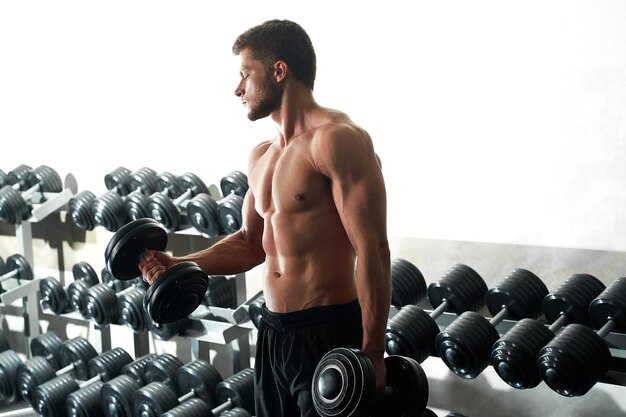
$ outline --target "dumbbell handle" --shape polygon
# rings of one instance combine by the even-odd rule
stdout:
[[[232,400],[230,398],[226,401],[212,410],[212,415],[218,416],[224,411],[228,410],[232,408],[233,404]],[[189,392],[178,398],[178,403],[182,403],[196,396],[196,393],[194,389],[191,389]]]
[[[177,207],[184,201],[189,198],[192,194],[192,191],[189,187],[186,191],[173,201],[174,206],[178,206]]]
[[[448,299],[444,299],[443,301],[436,309],[431,312],[430,316],[435,320],[443,314],[447,309],[449,305]]]
[[[75,367],[73,363],[72,363],[62,368],[57,371],[56,370],[56,375],[59,376],[64,374],[74,369]]]
[[[507,306],[503,306],[500,310],[495,316],[490,319],[490,324],[494,325],[492,326],[496,326],[499,324],[508,316],[509,310]]]
[[[7,280],[8,279],[15,277],[19,273],[17,269],[13,269],[13,270],[7,272],[0,276],[0,282],[3,282]]]
[[[99,376],[99,374],[79,384],[79,389],[82,389],[102,379],[100,374]]]
[[[601,338],[605,338],[616,326],[616,321],[612,318],[611,318],[597,331],[597,335],[601,337]]]
[[[549,327],[549,330],[553,333],[555,333],[569,321],[568,317],[564,314],[562,312],[558,319],[553,322]]]
[[[39,190],[41,186],[40,183],[38,183],[29,188],[29,189],[22,192],[21,195],[24,200],[26,200],[33,194]]]
[[[233,408],[233,403],[230,397],[227,401],[218,406],[212,410],[212,415],[217,416],[221,414],[223,412],[232,408]]]

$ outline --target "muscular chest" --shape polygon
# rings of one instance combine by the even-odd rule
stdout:
[[[256,200],[256,209],[262,216],[274,212],[294,212],[307,209],[320,203],[320,198],[327,198],[329,185],[327,178],[315,170],[310,151],[307,146],[292,144],[282,149],[270,148],[252,169],[250,176],[250,181]]]

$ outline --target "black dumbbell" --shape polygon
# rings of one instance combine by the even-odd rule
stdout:
[[[222,178],[220,181],[220,187],[223,197],[231,194],[235,194],[243,198],[249,188],[247,175],[242,172],[237,170],[233,170]]]
[[[12,403],[19,399],[20,397],[17,385],[17,369],[23,362],[20,355],[15,351],[8,349],[0,353],[0,402]],[[55,333],[51,331],[31,339],[30,345],[31,355],[41,357],[50,362],[53,367],[58,367],[57,358],[58,347],[62,344],[61,340]]]
[[[72,311],[76,311],[82,314],[84,313],[84,307],[83,300],[87,289],[99,283],[97,274],[91,265],[85,261],[81,261],[74,264],[72,268],[72,272],[74,280],[65,290],[58,280],[52,277],[43,278],[40,282],[39,287],[41,295],[41,305],[43,309],[49,310],[56,314],[63,314]]]
[[[239,171],[233,171],[221,179],[220,184],[223,198],[217,201],[208,193],[202,193],[198,194],[189,201],[186,207],[187,216],[190,224],[205,237],[210,238],[216,237],[220,234],[230,234],[240,229],[242,222],[242,213],[243,199],[248,188],[247,176]]]
[[[552,324],[548,327],[541,321],[527,318],[520,320],[507,332],[493,344],[491,356],[491,364],[500,378],[512,387],[519,389],[526,389],[536,387],[541,381],[537,361],[539,357],[540,350],[553,338],[555,333],[565,325],[569,323],[577,323],[589,326],[591,324],[587,311],[590,302],[605,289],[605,285],[591,274],[574,274],[561,283],[558,287],[547,295],[542,302],[542,310],[547,321]]]
[[[118,375],[103,382],[97,381],[85,388],[75,391],[68,396],[65,403],[68,416],[77,417],[104,417],[108,412],[112,412],[111,416],[124,417],[117,412],[116,404],[111,402],[108,396],[103,396],[102,393],[111,382],[123,378],[128,378],[132,380],[136,380],[138,374],[142,374],[147,362],[156,357],[156,354],[150,353],[139,358],[123,366]],[[142,380],[143,376],[138,379]]]
[[[0,352],[11,349],[10,345],[6,337],[1,329],[0,330]]]
[[[48,166],[41,165],[29,171],[25,178],[12,185],[6,185],[0,189],[0,220],[12,224],[17,224],[30,217],[32,206],[29,202],[33,194],[37,192],[45,193],[43,192],[57,193],[62,191],[63,185],[62,181],[58,173]],[[20,191],[25,183],[28,189]]]
[[[266,301],[262,292],[258,297],[251,301],[248,307],[248,313],[251,320],[255,327],[258,329],[262,316],[263,305]]]
[[[479,274],[467,265],[461,264],[456,264],[448,270],[438,282],[432,283],[428,286],[428,297],[431,304],[435,309],[429,314],[415,305],[406,305],[388,321],[386,333],[386,350],[389,355],[400,355],[407,356],[416,360],[420,363],[435,352],[435,340],[440,331],[435,320],[448,310],[458,314],[470,310],[478,310],[484,303],[487,290],[487,285]]]
[[[149,288],[144,299],[144,308],[156,323],[168,323],[177,321],[187,316],[201,304],[208,287],[208,275],[193,262],[181,262],[166,270]],[[139,219],[129,223],[118,230],[110,240],[105,251],[105,260],[107,269],[117,278],[121,280],[128,280],[133,279],[141,275],[138,265],[141,254],[147,249],[164,251],[167,243],[167,232],[155,219]]]
[[[32,269],[27,259],[20,254],[13,254],[7,258],[6,264],[0,257],[0,293],[6,292],[1,283],[11,279],[16,279],[19,286],[24,281],[31,281],[33,278],[33,274]]]
[[[524,318],[536,318],[541,315],[542,300],[548,294],[548,290],[544,283],[533,273],[523,268],[517,268],[487,292],[486,303],[492,317],[489,321],[479,313],[470,311],[464,312],[451,323],[444,331],[440,332],[435,341],[437,352],[449,369],[459,376],[468,379],[472,379],[479,375],[490,363],[493,344],[497,341],[500,335],[495,327],[505,319],[520,320]]]
[[[200,193],[190,199],[185,208],[188,222],[203,236],[207,238],[213,238],[217,236],[221,233],[221,227],[218,216],[218,203],[210,194],[204,193]]]
[[[230,411],[230,415],[243,415],[236,410],[242,409],[250,413],[254,413],[254,372],[252,368],[246,368],[218,383],[215,390],[215,403],[201,400],[198,398],[192,398],[169,410],[161,416],[166,417],[180,417],[192,415],[203,415],[208,417],[223,416]]]
[[[134,416],[133,407],[133,394],[142,387],[154,382],[161,382],[175,390],[176,373],[178,369],[184,365],[177,357],[167,353],[158,355],[150,354],[136,364],[129,364],[122,371],[120,375],[106,382],[103,386],[100,392],[100,397],[104,413],[106,417],[129,417]]]
[[[118,284],[119,281],[111,276],[111,280],[92,286],[85,291],[83,299],[83,306],[82,317],[93,322],[99,326],[104,326],[112,324],[120,324],[122,311],[120,307],[120,299],[125,299],[126,294],[136,288],[145,291],[147,284],[140,278],[125,282],[133,282],[128,286]]]
[[[82,378],[80,383],[74,376],[66,374],[58,376],[38,386],[33,393],[34,401],[33,407],[41,416],[54,417],[60,417],[68,415],[76,415],[83,402],[88,409],[89,399],[95,396],[97,400],[103,383],[120,374],[123,367],[132,362],[132,358],[123,348],[117,347],[106,351],[88,361],[87,365],[88,379]]]
[[[596,334],[591,328],[575,323],[568,325],[545,346],[540,351],[538,362],[539,371],[544,382],[554,391],[564,396],[581,396],[587,393],[609,369],[612,357],[609,347],[604,338],[616,327],[626,329],[626,276],[614,281],[589,304],[589,315],[595,328],[599,329]]]
[[[35,403],[34,393],[36,388],[42,384],[58,376],[67,375],[73,378],[84,380],[88,379],[87,363],[93,358],[97,356],[96,349],[84,338],[79,336],[63,342],[57,349],[58,364],[61,368],[57,370],[49,361],[42,357],[34,357],[19,365],[17,371],[17,385],[22,399],[28,402],[33,407]]]
[[[322,417],[364,415],[393,417],[394,416],[422,416],[426,408],[429,392],[428,381],[422,368],[416,360],[403,356],[393,355],[385,357],[386,377],[385,397],[381,401],[375,402],[376,388],[375,370],[369,358],[361,350],[346,348],[335,348],[324,355],[316,367],[312,382],[312,394],[314,407]]]
[[[183,207],[188,203],[191,198],[200,194],[208,194],[209,190],[205,183],[196,175],[190,172],[188,172],[178,177],[168,176],[161,176],[164,183],[165,190],[174,187],[183,192],[173,199],[170,192],[156,192],[151,195],[148,209],[150,216],[164,226],[167,232],[171,233],[175,231],[189,226],[186,214],[182,214],[179,207]],[[167,181],[174,181],[178,186],[170,185],[166,187]]]
[[[147,194],[150,188],[141,183],[145,181],[143,174],[135,177],[132,181],[128,181],[134,186],[139,187],[127,195],[124,200],[125,207],[130,221],[136,220],[140,218],[148,218],[152,217],[149,207],[152,193]],[[164,172],[155,176],[153,180],[149,182],[149,186],[154,188],[154,193],[160,193],[170,198],[176,198],[182,193],[174,175],[168,172]]]
[[[235,280],[224,276],[209,276],[209,282],[203,302],[189,316],[173,322],[167,323],[157,323],[144,311],[144,317],[146,328],[155,336],[161,340],[168,340],[177,335],[184,333],[192,324],[191,318],[206,320],[220,321],[224,322],[228,320],[215,316],[210,307],[235,308],[236,304]]]
[[[13,186],[18,183],[18,185],[13,187],[23,191],[27,189],[27,178],[29,173],[32,169],[31,167],[25,164],[21,164],[16,167],[7,173],[0,171],[0,187],[7,185]]]
[[[107,183],[107,176],[105,176],[105,184],[109,190],[102,195],[93,200],[91,210],[96,224],[103,227],[107,230],[112,232],[116,231],[130,220],[126,203],[124,197],[118,189],[124,189],[120,182]],[[155,192],[156,188],[156,181],[157,173],[149,167],[143,167],[138,170],[128,174],[127,182],[129,189],[134,190],[125,197],[133,201],[135,193],[149,195]],[[136,216],[144,216],[149,213],[143,213]],[[108,188],[113,184],[113,188]]]
[[[202,360],[195,360],[184,365],[176,371],[176,386],[175,390],[161,382],[152,382],[136,391],[133,395],[133,408],[136,416],[161,415],[192,399],[196,399],[206,404],[210,407],[216,403],[216,390],[219,383],[223,381],[222,377],[219,373],[209,362]]]
[[[402,258],[396,258],[391,261],[391,271],[392,287],[391,304],[397,308],[401,308],[409,304],[416,304],[427,296],[427,286],[424,278],[421,272],[414,264],[407,260]]]

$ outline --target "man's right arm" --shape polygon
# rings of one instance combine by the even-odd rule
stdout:
[[[212,246],[203,250],[176,259],[180,261],[193,261],[204,271],[210,275],[230,275],[245,272],[265,261],[265,253],[262,246],[263,220],[254,208],[255,203],[253,193],[249,189],[244,199],[242,210],[242,227],[236,232],[229,235]]]
[[[197,263],[200,268],[209,275],[229,275],[246,272],[265,261],[265,253],[263,247],[263,237],[264,221],[255,208],[255,198],[251,188],[249,188],[244,198],[242,209],[242,227],[236,232],[229,235],[215,244],[203,250],[180,257],[173,257],[164,252],[152,251],[145,251],[143,260],[139,263],[139,267],[146,282],[151,283],[163,272],[179,262],[190,261]],[[271,142],[264,142],[255,148],[251,153],[249,161],[249,171],[267,149]]]

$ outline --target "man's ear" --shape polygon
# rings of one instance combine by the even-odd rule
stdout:
[[[288,73],[289,68],[287,63],[286,62],[282,60],[278,60],[274,65],[274,75],[277,82],[281,82],[284,81]]]

